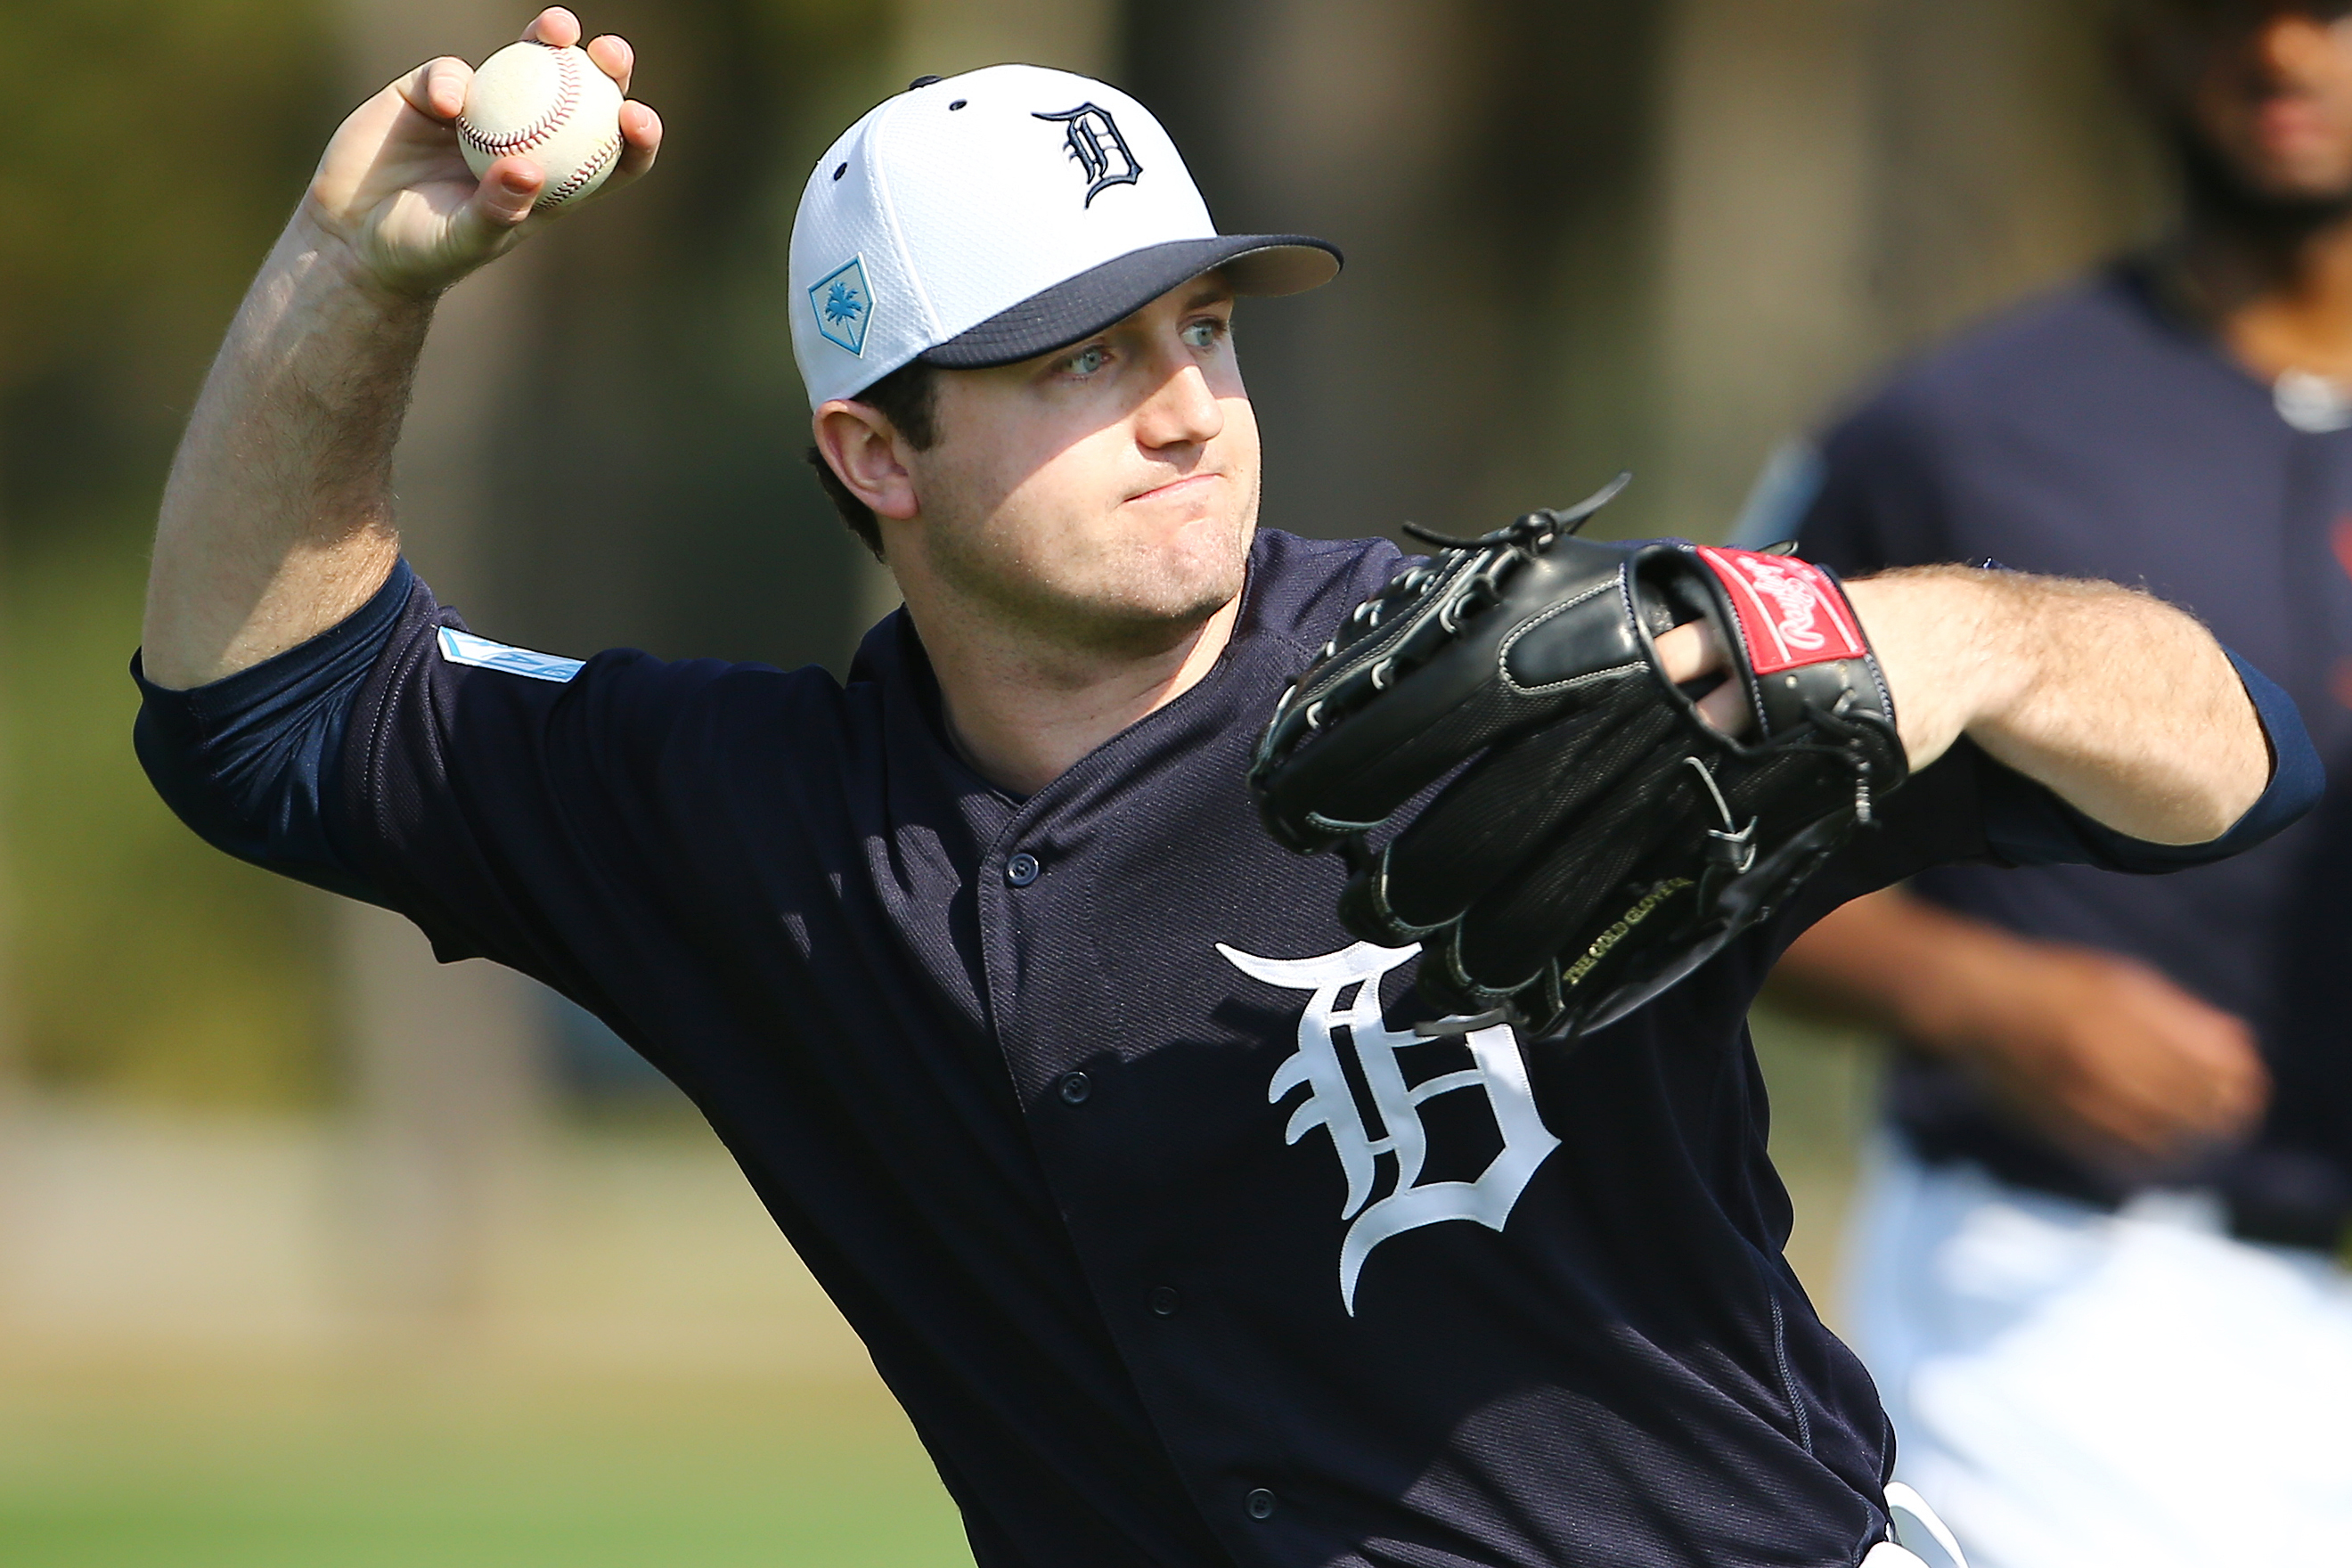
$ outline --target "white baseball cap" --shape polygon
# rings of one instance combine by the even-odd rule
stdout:
[[[1338,274],[1341,257],[1329,243],[1303,236],[1220,236],[1171,139],[1150,111],[1119,89],[1082,76],[1016,63],[919,82],[870,110],[835,142],[813,172],[799,205],[789,252],[793,352],[813,405],[856,393],[919,356],[940,367],[966,369],[1009,363],[1076,342],[1110,325],[1189,279],[1222,267],[1237,294],[1284,295],[1316,288]]]

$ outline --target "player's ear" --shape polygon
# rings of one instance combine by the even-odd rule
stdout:
[[[902,521],[914,517],[920,509],[912,477],[906,464],[908,444],[879,410],[852,400],[834,399],[822,404],[813,417],[813,433],[818,453],[849,492],[878,516]]]

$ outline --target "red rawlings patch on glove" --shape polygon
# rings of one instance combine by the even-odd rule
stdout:
[[[1696,552],[1724,584],[1746,638],[1753,668],[1760,676],[1819,662],[1864,656],[1868,647],[1841,591],[1822,570],[1794,557],[1701,546]]]

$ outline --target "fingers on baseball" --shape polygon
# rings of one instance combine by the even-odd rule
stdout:
[[[504,227],[519,225],[530,216],[546,181],[544,172],[530,158],[509,156],[497,160],[485,171],[475,199],[483,216],[495,226]]]
[[[2214,1119],[2215,1130],[2229,1137],[2249,1132],[2268,1108],[2273,1086],[2271,1075],[2248,1038],[2239,1069],[2226,1076],[2219,1089]]]
[[[394,84],[402,98],[415,110],[439,122],[453,122],[461,111],[473,73],[470,64],[455,57],[441,57],[425,63]]]
[[[577,46],[584,31],[575,14],[567,8],[556,6],[544,9],[527,26],[520,37],[525,41],[534,41],[560,48]]]
[[[2272,1088],[2252,1032],[2242,1020],[2208,1005],[2136,963],[2102,955],[2080,968],[2091,978],[2079,1011],[2095,1012],[2095,1021],[2059,1037],[2065,1048],[2048,1052],[2039,1076],[2028,1074],[2016,1091],[2024,1112],[2095,1160],[2123,1159],[2125,1169],[2158,1168],[2243,1134],[2264,1110]]]
[[[595,64],[615,81],[625,94],[628,91],[634,67],[634,50],[625,39],[616,35],[602,35],[585,46],[585,51]]]
[[[633,100],[623,104],[618,119],[625,143],[621,161],[604,188],[608,189],[640,176],[655,165],[663,134],[663,124],[657,113],[646,105]]]

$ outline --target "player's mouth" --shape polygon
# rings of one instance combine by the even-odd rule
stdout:
[[[2268,156],[2290,158],[2326,149],[2336,135],[2331,118],[2322,105],[2306,94],[2284,91],[2260,100],[2252,122],[2257,146]]]
[[[1126,499],[1129,502],[1171,500],[1189,499],[1203,493],[1207,488],[1224,478],[1221,472],[1206,471],[1185,476],[1164,484],[1133,494]]]

